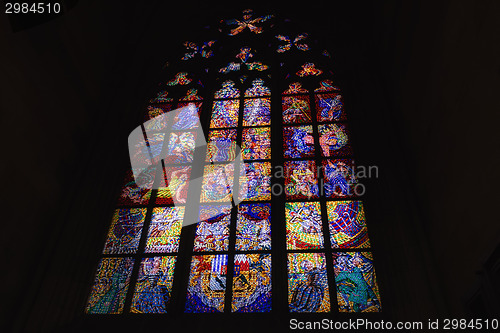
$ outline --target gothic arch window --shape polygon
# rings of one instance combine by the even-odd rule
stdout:
[[[127,172],[86,307],[87,314],[166,313],[299,312],[380,312],[381,304],[363,204],[357,190],[354,159],[348,123],[349,107],[344,105],[341,90],[337,85],[330,54],[308,34],[295,28],[289,21],[245,10],[240,18],[221,20],[216,26],[203,29],[204,39],[187,41],[180,47],[177,59],[169,59],[164,70],[164,79],[145,105],[143,131],[148,140],[136,145],[132,154],[142,165],[140,172]],[[240,157],[243,163],[232,163]]]

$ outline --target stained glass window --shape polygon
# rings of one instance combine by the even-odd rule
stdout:
[[[280,29],[282,21],[272,15],[246,10],[235,19],[223,19],[214,27],[207,27],[207,39],[184,42],[176,60],[169,62],[157,92],[145,99],[149,103],[143,108],[141,132],[145,136],[130,147],[131,158],[138,163],[127,173],[118,198],[86,308],[88,314],[140,313],[145,314],[178,313],[274,313],[378,312],[382,309],[368,229],[370,221],[366,216],[356,172],[348,114],[338,80],[329,67],[330,54],[305,32]]]
[[[271,129],[268,127],[260,127],[258,128],[247,128],[243,129],[242,136],[242,155],[243,159],[271,159],[271,144],[270,135]]]
[[[180,236],[185,209],[185,207],[157,207],[153,209],[153,213],[150,224],[147,238],[147,242],[145,250],[146,253],[165,253],[176,252],[178,251]]]
[[[112,222],[108,235],[107,241],[105,245],[104,252],[106,254],[111,254],[133,253],[137,250],[144,221],[146,212],[146,208],[131,208],[129,209],[117,209],[113,215]]]
[[[340,312],[377,312],[381,310],[380,297],[373,264],[372,254],[369,252],[347,252],[343,253],[334,253],[334,264],[335,280],[337,291],[337,298]]]
[[[288,300],[290,312],[326,312],[330,311],[330,298],[326,268],[326,262],[324,253],[288,253]]]
[[[171,256],[161,257],[145,258],[142,260],[131,306],[131,312],[136,313],[166,313],[168,304],[170,300],[171,296],[173,280],[173,276],[176,258]]]
[[[236,232],[236,249],[245,251],[252,250],[271,250],[271,227],[270,223],[271,211],[271,205],[267,203],[259,203],[257,204],[240,204],[238,208],[238,212]]]
[[[272,306],[271,297],[271,254],[236,254],[234,261],[233,290],[232,312],[266,312],[270,311]]]
[[[128,290],[132,270],[134,261],[132,258],[103,258],[100,262],[97,271],[94,284],[86,308],[86,313],[99,314],[115,314],[123,312],[125,297]]]
[[[185,312],[203,313],[204,312],[224,312],[224,298],[226,290],[227,261],[228,256],[224,254],[218,255],[201,255],[192,257],[191,267],[185,308]]]

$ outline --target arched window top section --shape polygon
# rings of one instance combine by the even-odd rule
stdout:
[[[340,89],[336,86],[334,86],[332,81],[330,80],[325,80],[320,82],[320,87],[316,89],[315,88],[315,92],[323,92],[336,91],[340,91]]]
[[[302,34],[298,34],[296,37],[281,35],[276,35],[275,37],[283,43],[280,45],[278,45],[278,49],[275,51],[278,53],[283,53],[292,49],[293,48],[295,48],[301,51],[307,51],[310,49],[309,45],[305,43],[305,41],[308,37],[308,33],[300,33]]]
[[[167,82],[166,83],[167,86],[184,85],[186,85],[192,82],[192,79],[188,78],[188,75],[190,75],[186,72],[180,72],[176,74],[174,78]]]
[[[241,95],[240,94],[239,90],[235,87],[235,83],[231,80],[227,80],[222,83],[222,88],[219,90],[214,94],[214,98],[237,98]]]
[[[308,93],[308,90],[302,87],[302,84],[299,82],[294,82],[289,85],[289,89],[285,90],[283,93],[283,95],[300,94],[304,93]]]
[[[204,99],[200,96],[198,96],[198,90],[196,89],[189,89],[186,93],[186,95],[179,100],[184,101],[194,101],[201,100]]]
[[[252,87],[246,90],[244,96],[247,97],[251,97],[268,96],[271,94],[271,90],[267,87],[264,84],[264,80],[260,79],[262,78],[258,78],[252,81]]]
[[[323,71],[317,68],[315,64],[311,62],[307,62],[302,65],[302,69],[297,72],[296,75],[300,77],[313,76],[318,76],[322,74],[324,72]]]

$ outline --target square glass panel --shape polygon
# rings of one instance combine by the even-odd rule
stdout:
[[[294,127],[284,127],[283,132],[283,142],[284,158],[305,158],[314,156],[314,147],[313,126],[296,126]]]
[[[331,201],[327,203],[327,208],[332,247],[337,248],[370,248],[370,243],[368,235],[363,205],[361,201]]]
[[[320,202],[286,202],[285,205],[286,229],[287,249],[291,250],[308,249],[318,249],[324,247]]]
[[[270,98],[254,98],[250,99],[244,99],[243,120],[243,126],[261,126],[270,125],[271,119],[270,109],[271,107],[271,102]]]
[[[219,128],[236,127],[238,124],[239,100],[218,100],[214,101],[211,121],[210,128]]]
[[[147,241],[145,251],[147,253],[164,253],[177,252],[179,247],[179,243],[185,210],[185,207],[154,207],[151,221],[148,232]]]
[[[236,231],[236,250],[248,251],[253,250],[271,250],[271,227],[270,223],[271,213],[271,205],[267,203],[256,203],[254,204],[240,204],[238,207],[238,211]]]
[[[247,128],[243,129],[242,136],[242,151],[243,159],[247,160],[250,159],[254,160],[261,159],[271,159],[271,150],[270,127],[260,127],[258,128]]]
[[[227,251],[229,242],[229,227],[231,216],[231,205],[202,205],[199,209],[199,221],[196,230],[194,242],[194,251]]]
[[[135,253],[138,247],[142,229],[147,209],[148,208],[136,208],[124,209],[116,209],[115,211],[103,253],[106,254],[118,254]]]
[[[283,121],[285,124],[304,123],[308,123],[312,122],[311,111],[309,101],[309,96],[305,95],[298,96],[286,96],[282,98]]]
[[[285,177],[285,193],[288,200],[303,199],[315,199],[319,197],[319,186],[318,186],[316,165],[314,161],[287,161],[284,163]]]
[[[232,197],[234,177],[234,164],[218,164],[216,165],[206,165],[204,168],[204,173],[201,191],[201,202],[230,202]]]

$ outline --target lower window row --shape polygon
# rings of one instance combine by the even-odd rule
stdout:
[[[380,297],[372,260],[372,252],[338,252],[332,254],[338,310],[342,312],[377,312],[381,310]],[[288,253],[288,303],[290,312],[330,312],[331,308],[326,259],[324,253]],[[266,252],[256,254],[236,254],[234,258],[234,268],[232,278],[232,289],[231,312],[270,312],[272,307],[271,255]],[[228,260],[228,254],[193,255],[191,265],[184,311],[190,313],[215,313],[224,311]],[[141,264],[130,307],[131,313],[166,313],[170,304],[176,256],[161,256],[156,257],[143,258]],[[100,263],[93,288],[85,312],[93,314],[115,314],[123,312],[134,263],[134,258],[103,258]]]

